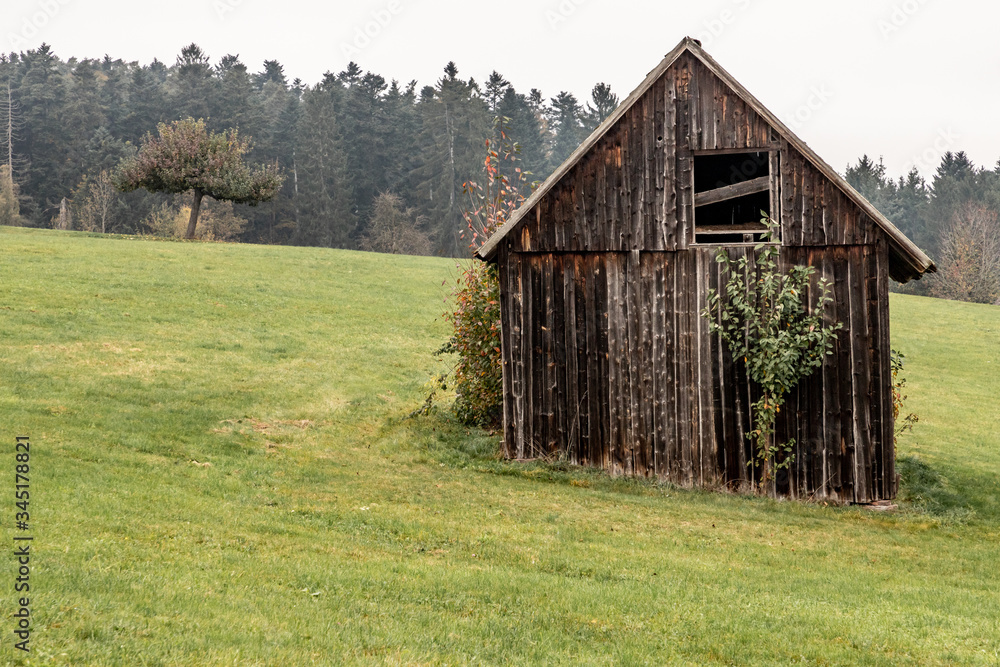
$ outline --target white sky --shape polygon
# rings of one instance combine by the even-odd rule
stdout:
[[[0,15],[0,51],[21,51],[48,42],[60,57],[115,57],[147,63],[155,57],[171,65],[184,45],[195,41],[217,62],[224,54],[235,53],[255,72],[266,58],[280,61],[288,77],[314,84],[326,70],[338,72],[352,59],[387,78],[432,85],[449,59],[456,61],[461,75],[482,81],[496,68],[523,93],[536,86],[549,98],[566,89],[585,100],[595,82],[606,81],[623,99],[685,34],[701,39],[707,51],[840,172],[863,153],[884,157],[890,175],[902,174],[914,164],[929,177],[945,150],[965,150],[977,165],[995,166],[1000,156],[1000,129],[995,124],[1000,102],[1000,3],[970,0],[845,0],[833,2],[802,0],[717,0],[708,2],[584,0],[507,0],[492,3],[449,0],[361,0],[325,2],[249,0],[4,0]]]

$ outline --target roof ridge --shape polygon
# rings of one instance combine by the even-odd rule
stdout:
[[[838,173],[706,52],[698,41],[690,37],[684,37],[644,79],[639,85],[535,191],[477,251],[475,256],[485,260],[492,259],[502,239],[521,223],[525,216],[633,106],[683,53],[689,52],[736,93],[747,104],[826,177],[836,185],[882,228],[912,266],[916,275],[937,270],[934,262]]]

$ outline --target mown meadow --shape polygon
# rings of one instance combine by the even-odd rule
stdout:
[[[442,316],[455,261],[319,249],[161,241],[0,227],[0,428],[4,538],[9,546],[14,532],[14,438],[31,437],[32,651],[26,655],[12,648],[14,559],[0,568],[4,607],[0,662],[21,665],[632,664],[1000,665],[1000,308],[892,295],[893,344],[907,355],[908,406],[921,420],[899,443],[902,497],[895,513],[686,490],[552,464],[517,464],[496,460],[496,437],[455,424],[446,410],[411,418],[428,394],[428,379],[447,365],[433,354],[448,335]]]

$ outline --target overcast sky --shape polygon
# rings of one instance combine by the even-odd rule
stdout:
[[[255,72],[266,58],[281,61],[288,76],[312,84],[326,71],[340,72],[350,60],[389,79],[433,84],[449,59],[457,63],[461,76],[482,81],[496,68],[522,92],[536,86],[549,98],[566,89],[585,100],[595,82],[606,81],[623,99],[685,34],[701,39],[706,50],[839,172],[863,153],[884,157],[890,175],[902,174],[914,165],[929,177],[945,150],[965,150],[978,165],[995,166],[1000,156],[1000,128],[996,123],[1000,100],[1000,3],[969,0],[845,0],[832,3],[795,0],[724,0],[700,2],[601,0],[507,0],[493,3],[440,0],[353,0],[349,2],[306,2],[295,0],[181,0],[142,2],[131,0],[4,0],[0,15],[0,51],[21,51],[48,42],[61,58],[110,56],[147,63],[155,58],[171,64],[183,46],[195,41],[217,62],[224,54],[237,54]]]

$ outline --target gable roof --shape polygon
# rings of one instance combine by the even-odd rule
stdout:
[[[882,229],[888,235],[890,246],[890,273],[895,280],[903,282],[937,270],[932,260],[925,254],[841,176],[800,139],[772,113],[768,110],[702,48],[699,42],[686,36],[617,108],[535,191],[477,251],[476,256],[484,260],[493,260],[500,243],[553,188],[597,143],[685,52],[689,53],[737,93],[737,95],[828,179],[832,182]]]

